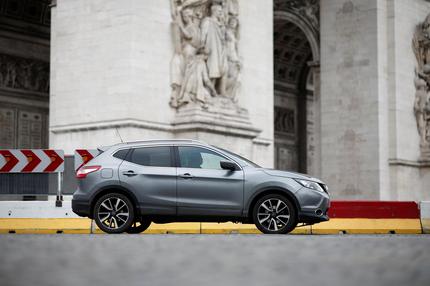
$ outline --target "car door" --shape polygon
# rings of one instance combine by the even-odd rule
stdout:
[[[189,216],[211,215],[218,216],[237,216],[241,214],[243,206],[243,195],[244,175],[242,170],[225,170],[220,167],[220,161],[229,161],[229,159],[219,153],[209,149],[197,146],[177,146],[176,151],[178,166],[177,195],[178,215]]]
[[[125,159],[119,167],[119,173],[121,184],[126,188],[133,191],[139,202],[138,204],[142,214],[153,214],[176,215],[176,181],[177,177],[175,163],[174,165],[173,146],[149,146],[145,147],[132,148]]]

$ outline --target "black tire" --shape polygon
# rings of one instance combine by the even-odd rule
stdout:
[[[133,222],[133,223],[126,231],[127,233],[132,234],[136,234],[144,232],[151,224],[151,221],[144,219],[140,219],[140,220]]]
[[[134,207],[132,203],[129,198],[122,194],[116,193],[109,193],[99,198],[95,204],[93,212],[95,221],[98,227],[103,231],[110,234],[116,234],[125,232],[133,224],[134,220]]]
[[[253,219],[256,226],[262,233],[269,234],[286,234],[294,230],[297,224],[297,217],[294,205],[284,196],[277,194],[269,194],[259,198],[253,209]]]

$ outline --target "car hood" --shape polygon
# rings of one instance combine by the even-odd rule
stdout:
[[[272,169],[263,169],[264,172],[269,175],[274,176],[290,178],[296,179],[300,179],[318,182],[319,183],[323,183],[322,181],[316,178],[310,176],[306,174],[297,173],[297,172],[284,171]]]

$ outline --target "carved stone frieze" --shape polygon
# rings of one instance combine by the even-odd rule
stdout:
[[[170,105],[176,109],[186,105],[196,105],[206,109],[215,102],[213,98],[222,97],[230,100],[233,105],[236,103],[240,85],[241,60],[238,53],[239,30],[238,5],[238,0],[171,0],[172,29],[175,52],[171,61],[171,85],[172,91]]]
[[[414,82],[416,89],[415,95],[414,112],[416,118],[418,131],[420,136],[420,144],[422,159],[425,160],[430,160],[430,13],[423,23],[419,24],[416,28],[412,43],[412,47],[417,60],[417,66],[415,72],[415,78]]]
[[[275,107],[274,112],[274,122],[275,132],[289,133],[294,134],[295,132],[295,111],[292,109],[287,108]]]
[[[0,88],[9,88],[30,91],[34,92],[49,93],[49,63],[43,61],[23,58],[4,54],[0,54]]]
[[[319,15],[320,5],[319,0],[275,0],[274,5],[274,11],[288,11],[293,12],[298,15],[302,17],[315,31],[319,31],[320,27]]]

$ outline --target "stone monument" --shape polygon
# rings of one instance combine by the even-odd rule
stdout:
[[[172,22],[171,27],[174,51],[170,66],[171,72],[170,76],[171,92],[170,106],[176,110],[176,115],[173,124],[178,135],[185,132],[185,136],[190,137],[189,131],[204,133],[208,139],[213,140],[213,134],[226,134],[253,139],[261,132],[253,127],[250,121],[247,109],[240,106],[238,99],[240,92],[240,82],[242,62],[239,53],[239,5],[237,0],[171,0],[171,10]]]
[[[273,105],[272,8],[271,1],[249,0],[165,0],[125,1],[105,0],[95,6],[85,0],[60,0],[52,9],[52,28],[50,106],[50,145],[72,153],[75,148],[89,148],[117,143],[120,134],[124,141],[184,138],[201,140],[239,153],[265,166],[273,166]]]

